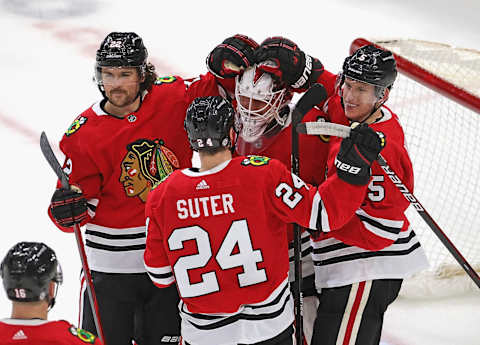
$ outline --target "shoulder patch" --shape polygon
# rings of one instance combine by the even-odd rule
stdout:
[[[178,79],[174,76],[167,76],[163,77],[158,77],[154,82],[155,85],[169,84],[174,82]]]
[[[73,134],[79,130],[87,121],[88,120],[87,118],[83,116],[80,116],[76,118],[66,131],[64,135],[69,136]]]
[[[252,155],[248,155],[243,161],[242,159],[241,165],[246,166],[251,165],[256,166],[260,166],[267,165],[271,158],[263,156]]]
[[[85,330],[78,328],[77,328],[72,325],[69,329],[70,333],[74,336],[78,338],[84,342],[90,344],[94,344],[96,337],[91,333]]]

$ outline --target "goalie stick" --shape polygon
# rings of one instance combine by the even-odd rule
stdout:
[[[99,338],[105,344],[103,331],[100,320],[97,301],[92,279],[86,255],[80,228],[78,224],[74,224],[74,231],[82,265],[83,270],[85,274],[87,285],[86,287],[95,324]],[[50,145],[47,136],[43,130],[40,137],[40,145],[42,153],[62,184],[62,188],[69,189],[70,185],[67,176],[61,167]]]
[[[451,241],[418,200],[408,189],[403,183],[396,173],[390,167],[384,157],[381,154],[376,158],[384,173],[395,185],[407,200],[415,209],[429,227],[435,234],[450,253],[478,287],[480,288],[480,277]],[[309,122],[298,124],[297,129],[298,133],[310,135],[327,135],[340,137],[344,138],[350,135],[351,128],[347,126],[333,123],[323,122]]]
[[[317,104],[322,103],[327,97],[327,93],[322,84],[315,84],[304,93],[297,103],[292,113],[291,136],[291,172],[298,176],[299,174],[299,153],[298,134],[295,129],[297,124],[302,120],[306,113],[312,109]],[[294,259],[294,273],[295,277],[294,284],[294,291],[293,293],[295,309],[295,330],[296,344],[303,344],[303,296],[301,291],[302,287],[302,274],[301,245],[301,234],[299,224],[293,224],[293,235],[294,239],[293,243]]]

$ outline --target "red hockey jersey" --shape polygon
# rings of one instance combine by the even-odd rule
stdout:
[[[17,345],[21,344],[42,345],[68,345],[103,344],[99,339],[89,332],[75,327],[66,321],[51,321],[36,319],[2,319],[0,322],[0,344],[5,345]]]
[[[339,202],[333,209],[331,203],[325,205],[328,217],[322,219],[322,229],[328,234],[322,234],[312,241],[317,288],[340,286],[371,279],[404,278],[428,266],[425,255],[415,234],[411,228],[405,214],[409,203],[383,171],[377,161],[372,164],[372,177],[368,185],[362,187],[363,201],[360,207],[350,214],[335,211],[335,208],[343,208],[342,201],[352,197],[344,190],[340,189],[327,197]],[[413,169],[405,143],[404,133],[396,115],[384,105],[381,109],[383,114],[382,118],[369,126],[376,131],[384,134],[386,138],[386,145],[381,154],[410,191],[413,191]],[[325,109],[332,122],[349,125],[340,102],[340,97],[336,96],[329,99]],[[331,137],[326,185],[330,180],[337,177],[334,162],[340,148],[341,138]],[[340,228],[337,224],[343,224]]]
[[[333,179],[328,186],[317,188],[307,184],[287,170],[279,161],[265,157],[251,156],[235,158],[205,172],[189,169],[177,170],[150,193],[146,208],[147,224],[147,246],[144,256],[146,268],[153,282],[161,288],[176,282],[181,298],[182,336],[189,342],[202,345],[211,344],[211,339],[215,339],[215,344],[255,343],[273,337],[287,328],[293,321],[292,303],[288,286],[288,259],[286,231],[288,223],[295,222],[305,227],[315,228],[320,225],[319,215],[325,213],[322,200],[327,188],[345,188],[351,191],[350,205],[345,205],[344,212],[352,212],[360,205],[361,199],[355,197],[358,186],[350,185],[339,179]]]
[[[306,182],[316,186],[320,185],[325,180],[329,141],[329,136],[315,136],[299,135],[299,177]],[[288,169],[291,169],[291,153],[292,149],[291,136],[291,124],[281,130],[279,133],[271,137],[262,137],[252,143],[243,142],[239,137],[237,144],[237,148],[240,144],[242,153],[248,155],[261,155],[280,160]],[[302,261],[302,274],[303,278],[313,275],[314,271],[312,260],[310,255],[312,250],[309,239],[309,233],[306,231],[302,231],[302,251],[301,255]],[[290,271],[290,279],[292,282],[294,277],[293,258],[293,225],[288,226],[287,236],[289,240],[289,255],[291,264]],[[306,114],[303,120],[304,122],[317,121],[325,121],[326,115],[317,108],[314,108]]]
[[[86,249],[91,270],[112,273],[135,273],[144,272],[142,256],[145,245],[145,226],[144,209],[147,196],[152,186],[176,169],[191,166],[192,153],[183,126],[186,109],[194,97],[205,95],[218,95],[218,87],[213,75],[209,74],[193,80],[184,80],[176,76],[158,78],[151,90],[143,95],[140,108],[127,116],[120,118],[107,114],[102,108],[103,101],[95,104],[78,116],[67,130],[60,143],[60,147],[65,155],[64,171],[68,174],[70,183],[79,186],[88,200],[89,217],[86,222]],[[65,231],[72,230],[58,226]]]

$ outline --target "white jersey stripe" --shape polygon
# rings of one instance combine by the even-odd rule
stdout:
[[[342,320],[337,337],[336,345],[344,345],[345,335],[346,335],[348,322],[350,318],[352,310],[358,290],[359,284],[357,283],[353,283],[355,284],[352,284],[348,300],[345,309]]]
[[[364,310],[366,306],[370,293],[373,281],[371,280],[364,282],[365,284],[364,288],[357,313],[356,314],[351,333],[350,338],[349,345],[355,345],[358,334],[358,332],[362,318]]]

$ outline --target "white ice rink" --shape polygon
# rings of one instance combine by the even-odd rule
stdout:
[[[0,39],[0,150],[4,164],[0,171],[0,177],[4,184],[0,211],[2,223],[0,246],[0,258],[18,241],[44,241],[56,250],[64,271],[64,284],[60,287],[57,304],[50,314],[51,319],[61,318],[77,323],[80,263],[73,235],[60,232],[51,224],[46,211],[57,180],[40,152],[38,141],[41,130],[45,130],[51,142],[56,144],[65,130],[76,116],[99,98],[100,94],[91,80],[96,48],[107,33],[113,31],[134,31],[142,36],[160,75],[179,74],[183,76],[193,76],[206,71],[204,60],[209,51],[226,37],[236,33],[247,34],[259,42],[270,35],[283,35],[295,41],[303,50],[320,59],[330,71],[338,72],[353,39],[359,37],[401,37],[422,39],[480,50],[480,2],[476,0],[438,1],[388,0],[286,1],[258,1],[245,0],[240,2],[212,1],[36,0],[0,0],[0,27],[3,33]],[[398,299],[386,313],[382,345],[480,345],[480,296],[479,292],[459,298],[425,301]],[[2,291],[0,297],[0,318],[10,316],[10,304]]]

